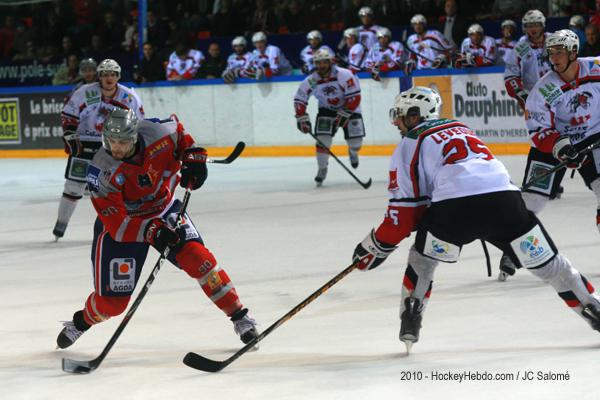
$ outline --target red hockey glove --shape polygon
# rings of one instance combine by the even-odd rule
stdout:
[[[179,242],[180,238],[176,230],[172,229],[162,218],[155,218],[149,222],[144,233],[145,241],[157,249],[161,253],[168,247],[173,247]]]
[[[363,241],[356,246],[353,256],[353,263],[358,263],[358,268],[364,271],[373,269],[380,265],[397,247],[380,242],[376,239],[374,230],[372,230]]]
[[[63,135],[63,139],[66,153],[72,156],[79,156],[82,152],[82,146],[79,134],[73,131],[66,130]]]
[[[571,143],[569,138],[566,136],[561,136],[554,145],[553,150],[553,156],[561,162],[568,161],[567,166],[568,168],[579,169],[587,159],[587,155],[581,155]]]
[[[312,132],[312,127],[309,115],[308,114],[304,114],[302,115],[296,115],[297,125],[298,130],[305,134]]]
[[[205,149],[201,147],[189,148],[184,151],[182,163],[180,185],[185,188],[189,188],[195,190],[201,187],[207,178],[207,167],[206,165],[207,153]]]

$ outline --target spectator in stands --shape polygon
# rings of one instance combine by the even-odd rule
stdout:
[[[274,12],[270,6],[267,0],[255,0],[255,9],[250,19],[248,27],[249,31],[255,32],[258,31],[262,31],[268,33],[277,33],[277,23]]]
[[[153,44],[154,48],[162,48],[165,44],[167,36],[167,30],[162,20],[158,18],[154,11],[148,11],[146,15],[147,19],[147,41]]]
[[[137,21],[128,16],[123,19],[124,36],[120,46],[127,52],[134,51],[136,47],[136,43]]]
[[[13,51],[13,44],[16,34],[15,21],[13,15],[6,15],[4,19],[4,24],[0,30],[0,57],[4,58],[8,58],[12,55]]]
[[[70,54],[67,59],[67,63],[62,65],[58,70],[54,76],[52,80],[52,85],[61,85],[74,84],[78,80],[79,76],[79,58],[74,54]]]
[[[357,26],[361,23],[360,19],[358,15],[360,9],[366,5],[363,0],[352,0],[350,5],[345,8],[343,13],[344,23],[345,27],[353,26]]]
[[[460,55],[456,61],[455,66],[457,68],[494,66],[496,60],[496,45],[495,41],[492,37],[484,35],[484,30],[482,26],[478,24],[473,24],[467,29],[468,36],[462,43],[460,51]]]
[[[170,81],[188,80],[195,79],[201,65],[205,58],[202,52],[195,49],[191,49],[183,37],[176,45],[175,50],[170,56],[168,62],[166,70],[166,79]]]
[[[69,55],[74,54],[78,55],[78,51],[75,47],[73,41],[73,39],[69,36],[64,36],[62,39],[62,44],[60,56],[65,60],[65,64]]]
[[[496,46],[497,54],[496,59],[497,65],[505,65],[505,58],[508,52],[512,51],[516,44],[515,36],[517,27],[516,23],[512,20],[508,19],[501,22],[501,29],[502,37],[497,39],[496,40]]]
[[[596,25],[600,28],[600,0],[595,0],[595,11],[590,18],[589,23]]]
[[[149,42],[145,42],[143,46],[143,57],[138,66],[134,71],[134,79],[137,83],[152,82],[162,80],[165,78],[165,73],[162,60],[160,58],[155,52],[153,44]]]
[[[441,23],[440,30],[453,47],[459,47],[465,38],[465,33],[467,32],[469,25],[465,18],[457,13],[458,6],[456,0],[446,0],[444,5],[445,15],[441,19]]]
[[[106,55],[107,55],[100,35],[95,34],[91,37],[89,45],[83,53],[85,58],[92,58],[95,60],[103,60],[107,58]]]
[[[212,22],[212,26],[211,30],[213,35],[218,36],[231,36],[241,32],[240,26],[243,26],[243,22],[236,8],[232,6],[232,0],[222,0],[218,11],[213,15]]]
[[[585,29],[586,42],[583,46],[582,57],[595,57],[600,56],[600,29],[598,25],[592,24],[588,24]]]
[[[206,79],[210,79],[219,78],[225,69],[226,65],[225,61],[221,55],[221,51],[220,47],[218,43],[211,43],[208,48],[208,54],[206,58],[203,62],[198,74],[199,78]]]
[[[522,12],[523,2],[519,0],[494,0],[492,7],[492,14],[498,18],[504,16],[514,16],[516,17],[521,16]]]
[[[309,14],[306,8],[298,0],[292,0],[287,3],[287,7],[283,9],[281,22],[282,28],[285,32],[299,32],[304,31],[308,28],[305,27],[312,25]]]
[[[48,44],[56,44],[60,43],[61,39],[65,34],[65,29],[63,24],[61,20],[54,12],[50,12],[47,16],[46,23],[41,32],[40,33],[40,38],[43,43]]]
[[[109,11],[104,14],[104,22],[101,26],[99,33],[105,46],[105,51],[111,52],[121,48],[121,43],[123,42],[124,34],[124,29],[121,23],[117,22],[114,14],[110,11]]]
[[[580,15],[575,15],[570,18],[569,23],[569,29],[576,33],[579,39],[579,48],[578,55],[581,56],[586,39],[585,31],[584,31],[586,24],[585,19]]]
[[[33,40],[29,39],[26,43],[24,50],[15,54],[12,60],[16,62],[19,61],[29,61],[38,60],[39,56],[37,49]]]

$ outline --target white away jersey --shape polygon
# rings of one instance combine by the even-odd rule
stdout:
[[[399,69],[405,61],[406,55],[403,45],[399,42],[393,41],[385,49],[378,43],[374,45],[368,53],[365,64],[365,68],[372,69],[377,66],[383,71]]]
[[[423,56],[424,57],[418,57],[413,54],[411,57],[416,59],[417,69],[428,69],[432,68],[432,63],[426,59],[434,60],[440,56],[447,57],[447,54],[453,47],[445,37],[438,30],[427,30],[423,36],[420,36],[415,33],[409,36],[407,42],[407,46],[415,52]]]
[[[361,71],[365,66],[366,58],[368,50],[361,42],[355,44],[349,49],[348,56],[348,64],[350,70],[355,73]]]
[[[509,52],[513,51],[514,48],[517,42],[514,40],[512,40],[507,43],[504,42],[502,38],[500,38],[495,40],[496,42],[497,55],[496,60],[496,65],[506,65],[506,58]]]
[[[76,126],[76,132],[79,133],[81,141],[101,141],[102,130],[105,119],[109,112],[117,108],[130,109],[134,110],[139,119],[144,119],[144,110],[140,99],[133,89],[117,84],[117,90],[115,94],[112,98],[103,98],[100,87],[100,83],[94,83],[83,85],[72,94],[63,108],[61,115],[63,129]]]
[[[306,68],[306,71],[312,72],[315,67],[313,61],[313,55],[315,51],[323,49],[328,51],[332,55],[334,54],[333,50],[327,45],[321,45],[317,50],[313,50],[313,48],[308,44],[305,48],[303,48],[300,54],[301,61]]]
[[[309,96],[314,95],[317,99],[319,104],[319,108],[324,108],[332,110],[338,110],[343,108],[347,100],[360,95],[360,85],[359,80],[350,70],[333,65],[329,76],[323,80],[317,72],[314,72],[304,79],[297,91],[293,101],[304,109],[308,103]],[[356,114],[361,112],[360,105],[353,110]]]
[[[285,56],[281,51],[279,47],[271,45],[267,45],[264,52],[261,53],[258,49],[254,49],[252,53],[251,66],[255,68],[260,68],[264,69],[269,68],[273,76],[274,75],[290,75],[292,71],[291,65]]]
[[[534,146],[544,152],[551,153],[556,138],[561,135],[568,135],[573,144],[579,143],[591,136],[600,133],[600,57],[577,58],[579,68],[577,80],[566,84],[555,71],[550,71],[536,83],[531,91],[526,103],[527,126],[529,130],[530,138]]]
[[[529,41],[526,35],[520,38],[512,51],[507,53],[505,60],[506,65],[504,75],[505,81],[514,78],[520,79],[524,88],[530,91],[538,80],[547,72],[552,69],[547,59],[544,55],[545,50],[545,46],[535,46]],[[549,37],[549,33],[545,33],[545,38]]]
[[[390,170],[389,192],[391,197],[390,204],[399,207],[415,207],[443,200],[493,192],[519,189],[511,183],[509,175],[503,164],[497,160],[471,129],[462,123],[454,120],[440,119],[423,122],[413,129],[400,141],[392,156]]]
[[[177,75],[181,76],[185,79],[193,79],[196,75],[202,63],[205,58],[202,52],[194,49],[190,49],[185,59],[181,59],[175,52],[171,53],[166,70],[167,79],[171,79]]]
[[[377,32],[381,27],[377,25],[371,25],[370,27],[366,27],[362,25],[356,28],[358,31],[358,41],[361,43],[369,50],[378,42],[377,37]]]
[[[494,65],[496,60],[496,42],[492,37],[488,36],[484,36],[481,43],[478,45],[474,44],[469,36],[462,41],[460,52],[464,54],[468,53],[472,54],[475,58],[477,66],[488,65]]]
[[[239,56],[236,52],[232,54],[227,58],[227,70],[243,69],[247,68],[250,64],[252,55],[250,52],[247,52]]]

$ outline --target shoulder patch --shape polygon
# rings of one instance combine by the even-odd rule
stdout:
[[[514,50],[520,58],[524,58],[531,50],[531,48],[528,42],[527,41],[523,41],[519,43],[514,47]]]
[[[589,74],[592,75],[600,75],[600,58],[596,58],[593,60],[589,61]]]
[[[559,86],[552,82],[548,82],[543,84],[538,87],[538,90],[541,95],[548,104],[552,104],[561,96],[563,92]]]

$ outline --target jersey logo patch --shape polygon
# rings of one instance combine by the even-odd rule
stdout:
[[[88,185],[89,190],[93,192],[98,192],[99,190],[99,179],[100,169],[95,166],[90,164],[88,167],[87,172],[86,180]]]
[[[546,84],[541,86],[540,86],[538,90],[542,96],[548,104],[552,104],[563,94],[562,90],[555,84],[550,82]]]
[[[590,104],[589,100],[593,97],[591,92],[585,91],[581,93],[576,93],[571,99],[568,104],[571,112],[575,113],[579,107],[583,108],[585,110],[589,109]]]
[[[135,258],[115,258],[110,261],[110,290],[113,292],[122,293],[133,292],[135,285],[136,267]]]

